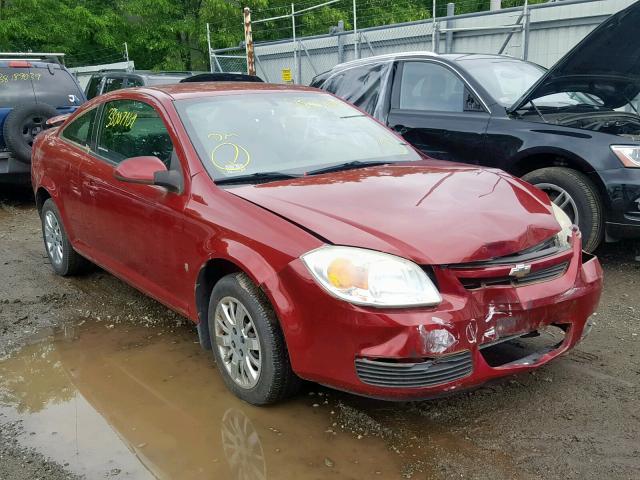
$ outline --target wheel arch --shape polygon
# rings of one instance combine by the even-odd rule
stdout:
[[[228,241],[226,255],[211,256],[201,266],[196,278],[195,291],[195,305],[199,338],[202,347],[210,350],[211,344],[208,328],[208,310],[211,293],[217,282],[225,276],[234,273],[245,273],[251,280],[265,295],[277,313],[275,297],[276,292],[270,291],[269,285],[273,286],[279,283],[270,281],[276,277],[276,270],[258,253],[243,245]]]
[[[609,207],[608,197],[606,188],[600,176],[587,161],[574,153],[567,150],[556,148],[534,148],[519,153],[513,160],[512,166],[509,169],[509,173],[521,177],[536,170],[549,167],[561,167],[570,168],[580,172],[587,176],[594,184],[598,190],[601,200],[605,206]]]
[[[53,197],[48,190],[41,185],[36,191],[35,196],[37,211],[39,215],[41,215],[43,206],[46,200]]]

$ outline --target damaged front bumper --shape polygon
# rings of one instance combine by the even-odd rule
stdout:
[[[480,274],[444,266],[433,269],[443,300],[436,308],[386,309],[363,308],[334,299],[319,289],[299,261],[292,262],[281,274],[276,287],[280,298],[276,299],[293,369],[301,377],[358,394],[387,399],[417,399],[435,397],[444,393],[476,386],[496,378],[535,369],[572,348],[582,339],[588,319],[597,308],[601,292],[603,274],[598,259],[580,251],[580,238],[575,234],[571,249],[533,262],[532,272],[541,274],[528,284],[487,284],[476,282]],[[499,267],[490,267],[491,278],[497,278]],[[497,353],[501,348],[508,351],[502,356]],[[469,275],[476,278],[469,283]]]

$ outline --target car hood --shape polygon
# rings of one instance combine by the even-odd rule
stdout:
[[[366,248],[403,256],[421,264],[449,264],[485,260],[515,253],[541,243],[560,230],[552,213],[548,197],[537,189],[501,171],[431,161],[408,164],[365,168],[256,185],[229,188],[228,191],[280,216],[311,232],[328,243]]]
[[[637,32],[640,21],[640,2],[634,4],[612,16],[601,24],[543,75],[508,111],[515,111],[531,101],[554,93],[575,91],[594,94],[604,101],[604,106],[611,109],[618,108],[626,104],[640,92],[640,37]]]

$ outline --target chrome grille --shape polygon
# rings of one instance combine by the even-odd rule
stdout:
[[[568,262],[559,264],[532,272],[523,277],[519,278],[508,276],[492,277],[470,278],[458,278],[465,288],[471,290],[491,286],[509,285],[520,286],[536,282],[547,281],[560,276],[565,272],[568,266]]]

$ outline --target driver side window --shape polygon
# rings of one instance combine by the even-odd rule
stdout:
[[[169,134],[161,117],[153,107],[143,102],[132,100],[118,100],[105,103],[101,116],[100,127],[97,144],[97,154],[116,164],[128,158],[142,156],[156,156],[170,169],[173,150],[173,145]]]
[[[399,108],[409,110],[435,111],[450,112],[463,112],[465,108],[465,88],[463,82],[454,72],[443,66],[429,62],[406,62],[403,67],[400,90]]]

